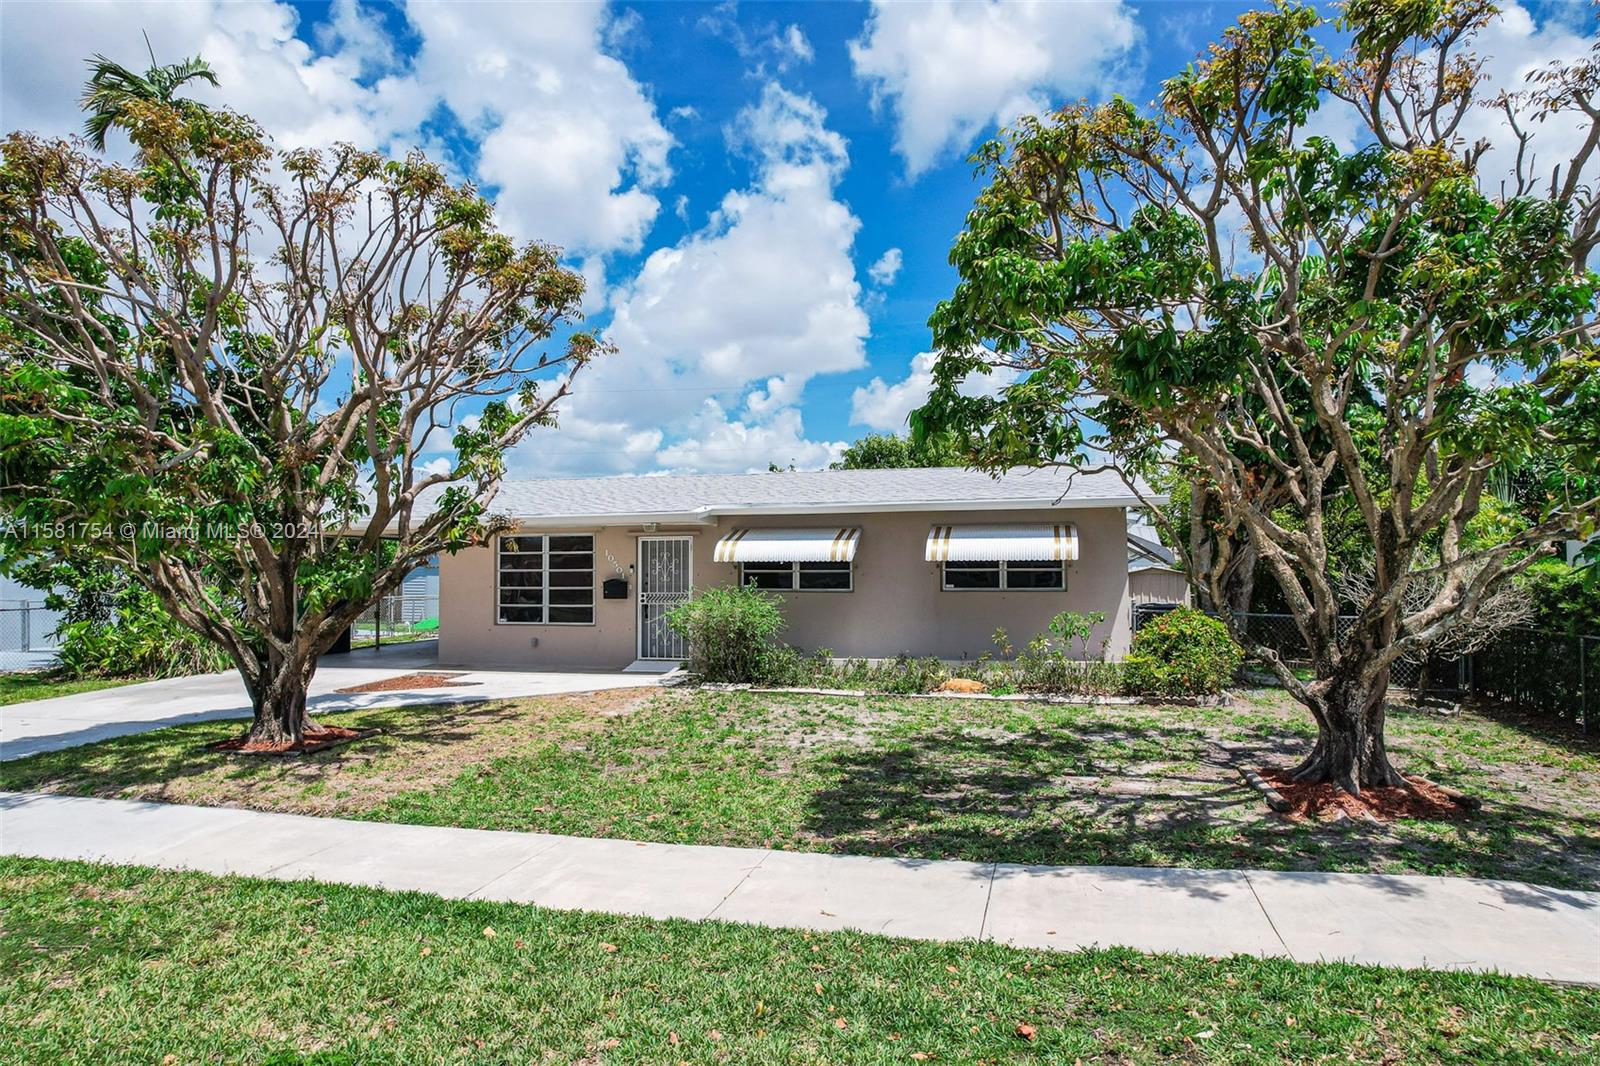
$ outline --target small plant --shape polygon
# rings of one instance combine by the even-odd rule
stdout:
[[[1102,612],[1079,613],[1075,612],[1061,612],[1052,619],[1048,628],[1061,642],[1069,647],[1076,642],[1078,646],[1078,660],[1089,660],[1089,642],[1094,628],[1105,621],[1106,615]],[[1104,641],[1100,653],[1095,658],[1099,660],[1104,658]]]
[[[1181,607],[1145,623],[1134,636],[1130,653],[1122,667],[1123,684],[1130,693],[1147,696],[1195,696],[1219,694],[1242,662],[1242,651],[1230,638],[1223,623],[1193,608]]]
[[[1001,626],[995,629],[991,638],[996,650],[997,657],[1002,660],[1009,660],[1015,655],[1015,648],[1005,627]]]
[[[777,598],[754,587],[733,586],[706,588],[667,613],[666,620],[673,631],[683,636],[689,644],[691,670],[706,682],[751,683],[766,681],[772,672],[797,674],[799,655],[774,641],[785,625]]]

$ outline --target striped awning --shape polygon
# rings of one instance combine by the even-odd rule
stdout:
[[[783,528],[735,529],[716,543],[713,561],[727,563],[774,562],[853,562],[860,533],[860,527],[831,527],[827,528]]]
[[[1051,524],[934,525],[927,536],[925,559],[930,562],[1030,561],[1034,560],[1075,561],[1079,558],[1076,526],[1070,523]]]

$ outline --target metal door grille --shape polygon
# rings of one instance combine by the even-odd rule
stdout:
[[[666,613],[690,597],[692,586],[692,540],[688,538],[641,538],[639,544],[639,591],[638,600],[640,641],[639,656],[645,659],[682,659],[687,657],[687,646],[683,638],[669,627],[666,621]]]

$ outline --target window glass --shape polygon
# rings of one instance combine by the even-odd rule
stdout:
[[[945,587],[951,589],[997,589],[1001,587],[1000,565],[996,562],[949,562],[944,565]]]
[[[745,585],[772,590],[788,590],[794,588],[794,569],[792,563],[781,562],[742,563],[742,580]]]
[[[498,542],[498,567],[497,608],[499,622],[518,624],[589,624],[594,622],[594,538],[590,535],[519,535],[501,537]]]
[[[802,562],[797,564],[797,588],[803,590],[826,591],[846,591],[852,588],[851,564],[847,562]]]
[[[949,562],[944,564],[944,589],[951,590],[984,589],[1049,590],[1066,588],[1064,563],[1048,560],[1004,562],[995,561]]]
[[[1064,568],[1061,563],[1047,560],[1007,562],[1005,566],[1005,587],[1013,589],[1064,589]]]

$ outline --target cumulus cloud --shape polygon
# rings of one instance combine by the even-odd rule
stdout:
[[[443,116],[477,142],[477,152],[450,162],[495,193],[505,226],[518,235],[563,244],[574,257],[637,251],[661,208],[655,193],[672,175],[667,157],[673,143],[644,90],[604,48],[613,21],[602,4],[546,5],[535,19],[512,5],[410,4],[403,13],[419,42],[415,58],[401,61],[378,14],[355,0],[338,0],[310,33],[315,48],[298,34],[300,13],[293,5],[267,0],[177,3],[88,1],[64,5],[24,4],[7,10],[0,58],[5,74],[0,100],[7,126],[64,135],[82,127],[76,100],[86,74],[82,59],[98,51],[142,69],[142,30],[163,63],[201,54],[216,68],[222,88],[195,87],[193,97],[248,112],[261,122],[280,147],[323,146],[342,141],[398,153],[420,144],[438,151],[443,143],[429,127]]]
[[[855,75],[869,85],[875,105],[892,110],[896,124],[896,146],[913,177],[938,162],[946,152],[962,153],[976,136],[1023,113],[1042,110],[1064,97],[1100,91],[1124,72],[1142,38],[1132,9],[1120,0],[1085,3],[1057,3],[1044,0],[957,2],[944,0],[905,5],[876,0],[861,37],[849,44]]]
[[[901,249],[894,247],[887,250],[869,267],[868,274],[872,282],[879,287],[886,287],[892,285],[899,273],[903,264],[903,255]]]
[[[704,472],[742,472],[766,470],[771,462],[786,468],[819,469],[838,459],[847,442],[818,442],[805,438],[800,411],[792,407],[783,409],[768,421],[759,423],[728,419],[725,411],[713,401],[707,401],[684,439],[661,450],[656,458],[665,469]]]
[[[866,386],[855,389],[852,395],[851,423],[865,426],[873,430],[895,433],[905,430],[909,413],[926,401],[933,384],[933,370],[938,353],[924,352],[913,357],[908,375],[892,385],[875,376]],[[998,395],[1003,388],[1016,380],[1019,374],[1009,369],[995,367],[988,375],[978,374],[970,375],[958,388],[965,396]]]
[[[700,229],[649,255],[635,277],[616,287],[607,337],[619,350],[584,373],[562,418],[562,440],[577,443],[570,460],[555,459],[536,444],[526,453],[543,463],[569,461],[581,469],[646,469],[652,460],[664,466],[727,470],[765,467],[767,461],[821,466],[835,445],[805,440],[798,406],[807,382],[816,376],[863,367],[869,326],[852,258],[859,221],[835,195],[849,160],[846,141],[826,126],[826,113],[814,100],[768,82],[757,102],[744,109],[726,131],[730,146],[754,164],[750,185],[727,192]],[[650,457],[638,451],[600,455],[584,447],[596,425],[616,440],[651,426],[665,428],[664,445]]]

